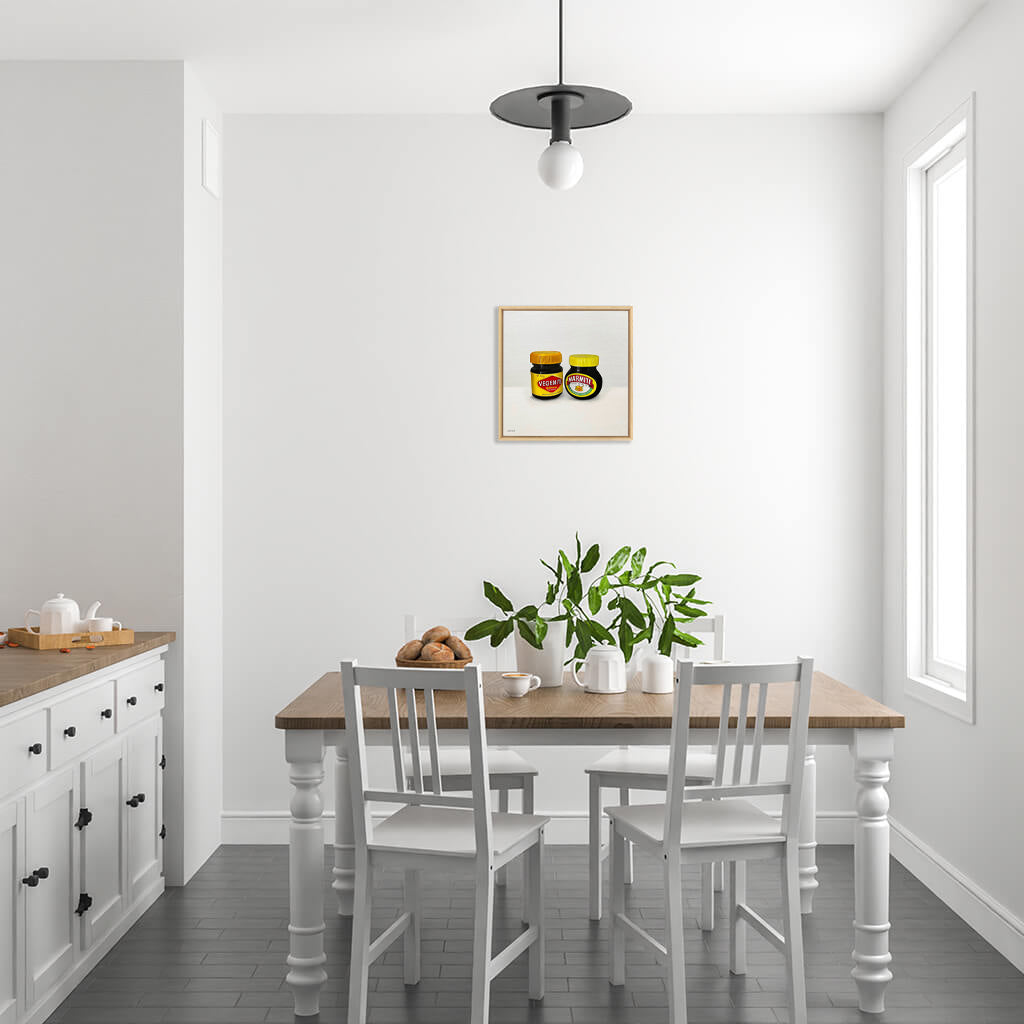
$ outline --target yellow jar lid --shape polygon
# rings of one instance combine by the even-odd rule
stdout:
[[[559,364],[562,360],[562,353],[559,351],[535,351],[530,354],[531,363],[543,365],[552,364]]]
[[[570,365],[578,367],[588,367],[592,368],[597,366],[599,362],[599,356],[591,354],[576,354],[568,356]]]

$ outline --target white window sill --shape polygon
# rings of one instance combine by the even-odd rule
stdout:
[[[908,676],[906,680],[905,691],[909,696],[968,723],[974,724],[974,706],[970,694],[954,688],[939,680],[926,676]]]

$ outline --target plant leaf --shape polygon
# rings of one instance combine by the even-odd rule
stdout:
[[[662,582],[670,586],[689,586],[701,580],[701,576],[693,574],[687,574],[671,574],[661,577]]]
[[[578,532],[575,534],[576,554],[576,566],[579,567],[581,562],[581,544]]]
[[[630,555],[631,549],[628,545],[619,549],[612,557],[606,566],[605,575],[613,575],[618,573],[625,564]]]
[[[628,585],[632,580],[634,574],[633,574],[632,570],[626,570],[618,576],[618,585],[623,586]]]
[[[659,638],[658,645],[659,653],[666,655],[671,655],[675,632],[675,623],[673,618],[670,614],[666,619]]]
[[[635,637],[626,621],[622,621],[619,627],[619,646],[623,653],[624,657],[627,662],[631,659],[635,642]]]
[[[466,631],[464,638],[467,642],[481,639],[492,634],[494,629],[500,625],[499,620],[489,619],[475,624]]]
[[[610,581],[607,575],[603,575],[598,582],[597,586],[602,596],[607,594],[611,585]]]
[[[644,616],[634,603],[628,598],[624,597],[620,597],[620,605],[626,618],[637,628],[643,628],[646,624],[646,620]]]
[[[567,592],[569,600],[577,604],[582,600],[582,582],[579,574],[574,568],[569,571],[567,586]]]
[[[564,568],[567,574],[571,572],[573,568],[573,564],[569,560],[567,555],[563,550],[559,549],[559,555],[560,561]]]
[[[539,614],[538,608],[534,605],[525,606],[517,612],[515,617],[530,620],[536,620]]]
[[[592,619],[588,624],[589,631],[592,637],[599,639],[605,643],[611,644],[615,643],[614,638],[608,629],[602,624]]]
[[[541,646],[548,632],[548,623],[543,618],[538,617],[535,623],[535,632],[538,640]]]
[[[513,610],[513,605],[497,586],[485,580],[483,586],[484,593],[488,600],[506,613],[511,613]]]
[[[574,622],[570,616],[566,616],[566,624],[565,645],[567,649],[572,641],[574,633]]]
[[[690,634],[681,631],[676,628],[674,635],[675,642],[691,648],[702,646],[702,641]]]
[[[533,647],[538,650],[542,648],[542,644],[536,635],[535,624],[536,620],[518,620],[518,627],[520,635]]]
[[[554,584],[549,582],[547,586],[546,596],[544,604],[552,604],[556,596],[556,588]]]
[[[512,632],[515,624],[513,619],[507,619],[501,622],[491,635],[490,641],[490,645],[494,648],[498,647]]]
[[[602,604],[602,600],[600,592],[595,586],[591,586],[588,591],[588,603],[589,609],[592,615],[596,615],[600,610]]]
[[[590,571],[594,568],[598,561],[600,556],[599,545],[595,543],[588,549],[581,562],[581,571],[585,573]]]
[[[636,550],[633,554],[631,560],[632,575],[637,576],[641,573],[644,561],[646,557],[647,551],[646,546]]]

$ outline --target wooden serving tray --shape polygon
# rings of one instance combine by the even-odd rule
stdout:
[[[433,661],[411,660],[395,658],[397,667],[425,668],[446,669],[460,669],[465,667],[471,663],[473,659],[457,659],[450,661],[435,662]]]
[[[41,650],[50,650],[68,648],[83,648],[88,645],[101,646],[127,645],[135,642],[134,630],[122,628],[103,632],[83,632],[68,634],[49,634],[43,635],[34,630],[21,627],[9,627],[6,640],[30,649]]]

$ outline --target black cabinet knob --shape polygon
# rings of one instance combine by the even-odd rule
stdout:
[[[164,692],[164,683],[159,683],[154,685],[154,690],[158,692]]]
[[[38,742],[31,744],[28,748],[29,753],[37,755],[42,754],[43,750],[42,743]]]
[[[145,793],[140,793],[135,796],[140,804],[145,802]]]
[[[113,710],[109,708],[101,710],[100,717],[104,719],[108,719],[112,718]]]
[[[32,873],[41,879],[45,879],[49,877],[50,872],[48,867],[42,867],[37,869]]]
[[[128,705],[135,706],[137,703],[137,696],[131,696],[127,698],[126,702]]]
[[[93,819],[93,814],[88,808],[84,807],[80,809],[77,821],[75,823],[75,828],[80,830],[89,825]]]
[[[92,906],[93,900],[90,895],[86,893],[81,893],[78,905],[74,913],[79,916],[83,916],[86,911]]]
[[[126,801],[126,806],[129,806],[135,808],[139,806],[139,801],[137,797],[134,796]]]
[[[39,878],[34,874],[21,879],[22,884],[28,887],[36,887],[39,883]]]
[[[64,729],[64,737],[74,738],[76,735],[76,726],[70,726]]]

